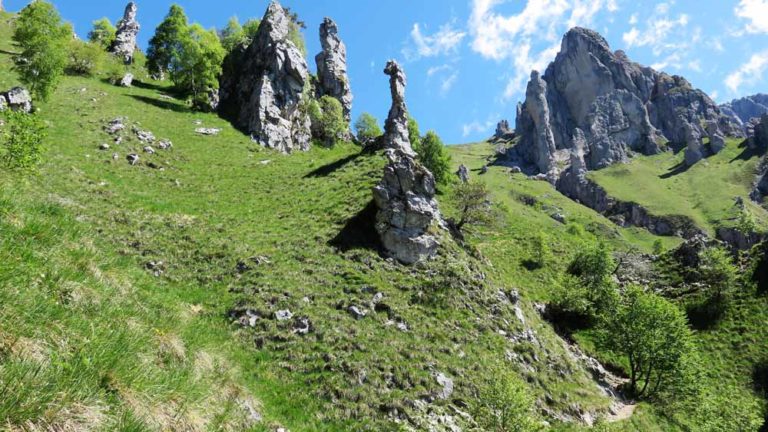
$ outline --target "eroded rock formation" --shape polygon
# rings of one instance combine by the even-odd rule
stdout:
[[[383,147],[389,149],[397,149],[409,155],[414,155],[410,140],[408,128],[408,113],[405,101],[405,87],[407,82],[405,73],[396,61],[392,60],[387,63],[384,72],[385,74],[390,76],[390,88],[392,103],[385,125],[385,132],[383,136]]]
[[[383,138],[383,147],[387,149],[388,164],[385,168],[383,178],[373,191],[374,200],[378,209],[376,220],[376,228],[384,248],[393,257],[404,264],[412,264],[430,257],[435,254],[439,245],[436,232],[443,224],[435,196],[435,179],[431,172],[417,161],[411,147],[407,126],[408,113],[404,98],[406,78],[402,69],[395,61],[389,61],[384,72],[389,75],[392,98],[392,106],[386,124],[386,132]]]
[[[622,51],[612,52],[607,43],[597,32],[582,28],[574,28],[565,35],[560,51],[543,76],[534,71],[527,89],[525,103],[518,108],[516,132],[521,138],[520,144],[510,150],[510,156],[524,163],[531,164],[554,180],[570,158],[569,151],[574,148],[574,131],[578,128],[584,135],[584,159],[587,169],[599,169],[627,159],[633,152],[649,155],[662,151],[661,144],[665,141],[687,145],[691,135],[700,139],[707,137],[719,143],[721,137],[739,135],[742,129],[725,115],[705,93],[695,89],[682,77],[668,75],[630,61]]]
[[[506,120],[502,120],[497,124],[493,139],[493,140],[498,141],[512,141],[515,137],[515,132],[510,126],[509,122]]]
[[[353,97],[347,72],[347,58],[346,47],[338,34],[338,28],[335,22],[329,18],[325,18],[320,27],[320,38],[322,50],[315,58],[317,67],[318,83],[317,90],[318,98],[327,95],[338,99],[342,106],[345,118],[349,123],[351,116],[351,110]]]
[[[720,106],[721,111],[731,117],[735,122],[746,125],[751,119],[760,117],[764,114],[768,113],[768,94],[758,94],[734,100]]]
[[[219,111],[230,119],[241,129],[251,134],[253,139],[266,147],[285,152],[309,150],[310,144],[310,118],[302,107],[306,101],[309,78],[308,66],[301,52],[288,38],[291,22],[291,18],[277,1],[273,1],[269,6],[253,41],[250,46],[237,49],[226,59],[220,85],[220,96]]]
[[[115,40],[112,45],[111,52],[121,58],[127,64],[132,64],[134,54],[137,44],[137,36],[140,30],[140,26],[137,20],[137,6],[135,2],[131,2],[126,6],[123,18],[118,22]]]
[[[8,91],[0,93],[0,110],[9,109],[16,111],[20,111],[28,113],[32,111],[32,100],[28,91],[22,87],[14,87]]]

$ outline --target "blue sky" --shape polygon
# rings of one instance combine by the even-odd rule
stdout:
[[[522,99],[531,68],[543,70],[557,52],[562,35],[574,24],[592,28],[605,36],[613,49],[623,49],[634,60],[667,72],[684,76],[719,102],[758,92],[768,92],[764,79],[768,73],[768,0],[670,0],[664,1],[604,0],[283,0],[307,22],[306,34],[310,68],[314,70],[314,55],[319,51],[318,26],[325,15],[336,20],[348,49],[350,77],[355,97],[353,116],[367,110],[383,121],[390,103],[386,77],[381,73],[386,60],[392,58],[400,60],[408,75],[407,100],[411,112],[424,129],[435,129],[447,143],[469,142],[489,137],[499,119],[505,118],[514,123],[515,105]],[[263,15],[268,0],[179,0],[190,18],[208,27],[222,27],[230,16],[236,15],[242,20]],[[115,21],[121,16],[126,0],[53,0],[65,19],[74,23],[79,34],[85,37],[93,20],[105,16]],[[140,41],[143,49],[172,2],[164,0],[139,0]],[[19,10],[28,0],[5,0],[7,10]]]

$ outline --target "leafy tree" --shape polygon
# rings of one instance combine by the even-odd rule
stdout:
[[[284,7],[287,14],[291,20],[289,31],[288,38],[302,53],[305,57],[307,53],[306,43],[301,30],[306,29],[306,25],[299,17],[297,13],[291,11],[290,7]]]
[[[215,31],[208,31],[198,24],[193,24],[188,30],[187,34],[181,36],[180,49],[172,62],[171,73],[171,78],[178,89],[190,95],[196,107],[206,107],[209,92],[218,88],[218,78],[221,73],[223,60],[226,54]]]
[[[243,29],[244,35],[246,39],[246,43],[249,44],[254,40],[260,26],[260,19],[250,19],[243,24]]]
[[[182,45],[188,34],[188,20],[182,7],[176,4],[173,4],[163,22],[158,26],[154,35],[150,40],[147,55],[147,67],[150,73],[156,75],[161,75],[170,70],[174,63],[178,61],[181,54]]]
[[[468,226],[487,226],[492,224],[495,218],[490,199],[490,193],[486,184],[482,182],[463,182],[456,185],[454,189],[453,197],[459,212],[459,220],[453,224],[460,233]]]
[[[245,41],[245,33],[237,17],[231,17],[224,29],[219,32],[219,37],[222,45],[227,52],[230,52]]]
[[[644,291],[641,287],[633,286],[628,288],[615,311],[605,317],[600,334],[600,343],[608,349],[625,356],[628,360],[630,380],[629,389],[638,396],[651,396],[667,390],[684,379],[691,369],[687,366],[694,355],[693,337],[683,313],[674,305],[660,296]]]
[[[58,84],[64,72],[67,62],[67,44],[72,36],[71,27],[63,23],[59,14],[53,5],[46,1],[38,0],[31,3],[20,12],[16,23],[13,39],[18,46],[22,49],[22,53],[16,57],[15,68],[19,75],[21,81],[29,87],[33,95],[42,100],[47,100]]]
[[[337,99],[330,96],[324,96],[318,101],[313,100],[310,104],[309,112],[312,125],[313,133],[315,137],[324,141],[327,146],[331,146],[344,135],[348,128],[348,125],[345,120],[342,105]]]
[[[89,41],[100,46],[102,49],[107,50],[113,43],[116,37],[116,29],[107,18],[102,18],[95,21],[94,20],[92,30],[89,32],[88,37]]]
[[[36,115],[7,110],[3,115],[6,124],[0,130],[0,142],[1,146],[0,159],[6,168],[15,169],[30,169],[37,165],[42,159],[43,147],[43,141],[45,137],[45,125]]]
[[[498,366],[497,370],[490,374],[493,378],[487,381],[480,391],[480,396],[477,400],[475,407],[475,417],[483,430],[494,432],[535,432],[544,430],[541,421],[538,417],[535,406],[535,400],[528,391],[526,383],[513,373]]]
[[[378,121],[374,116],[366,112],[361,114],[355,123],[354,127],[358,141],[364,146],[369,144],[383,134],[382,130],[378,123]]]
[[[421,144],[421,135],[417,121],[413,117],[409,115],[408,118],[408,127],[410,142],[413,149],[417,152]]]
[[[429,131],[421,140],[419,145],[416,149],[420,160],[433,174],[437,183],[444,184],[448,181],[450,174],[450,158],[440,137],[433,131]]]

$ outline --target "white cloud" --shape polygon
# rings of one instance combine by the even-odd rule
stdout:
[[[726,77],[725,84],[732,93],[737,93],[743,85],[750,85],[761,81],[766,68],[768,68],[768,50],[753,55],[748,62],[742,65],[734,72]]]
[[[431,67],[427,70],[427,77],[431,77],[442,72],[450,71],[452,68],[451,66],[447,64]]]
[[[458,80],[459,76],[459,71],[454,71],[453,73],[447,76],[442,80],[440,90],[441,95],[444,96],[451,90]]]
[[[503,15],[495,9],[506,0],[472,0],[472,10],[469,21],[469,32],[472,39],[471,48],[485,58],[498,61],[511,60],[513,67],[512,77],[508,77],[503,99],[507,100],[522,92],[532,69],[543,71],[547,64],[555,58],[560,46],[560,37],[572,26],[591,26],[596,15],[605,11],[612,12],[618,10],[617,0],[527,0],[521,13],[510,15]]]
[[[629,24],[634,26],[635,25],[638,23],[638,18],[637,14],[634,14],[630,17]]]
[[[490,133],[493,127],[495,122],[492,120],[488,120],[484,122],[476,121],[466,124],[462,125],[463,135],[465,138],[474,133],[480,134],[481,133]]]
[[[459,46],[466,35],[466,32],[454,28],[455,22],[451,22],[441,26],[437,32],[431,35],[425,35],[418,23],[414,24],[410,35],[414,46],[406,47],[403,51],[404,56],[410,60],[415,60],[422,57],[433,57],[456,52]]]
[[[750,33],[768,33],[768,0],[740,0],[738,5],[735,7],[734,12],[736,16],[749,21],[746,27],[746,31]]]
[[[714,90],[709,93],[710,98],[716,102],[719,97],[719,92],[716,90]]]
[[[628,32],[623,33],[623,40],[628,48],[648,46],[652,48],[654,55],[660,55],[662,52],[676,49],[681,47],[679,35],[673,36],[673,34],[687,26],[689,22],[689,17],[685,14],[680,14],[677,19],[671,19],[665,16],[655,15],[648,20],[645,27],[642,31],[636,27],[632,27]],[[694,31],[693,37],[696,38],[696,32]]]
[[[696,72],[702,72],[702,68],[701,63],[699,59],[691,60],[688,64],[688,69],[692,70]]]

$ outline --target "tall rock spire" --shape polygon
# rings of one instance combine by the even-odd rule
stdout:
[[[351,90],[347,70],[347,54],[345,45],[338,35],[338,25],[331,19],[326,17],[320,27],[320,39],[322,50],[315,58],[317,67],[318,81],[317,93],[319,98],[327,95],[338,99],[342,106],[345,119],[349,122],[351,118],[351,112],[353,96]]]
[[[390,77],[390,88],[392,103],[385,125],[384,143],[384,147],[390,149],[398,149],[409,155],[414,155],[410,140],[408,128],[408,112],[405,100],[406,75],[400,65],[394,60],[389,60],[383,72]]]
[[[111,52],[123,59],[126,64],[132,63],[137,44],[137,36],[140,30],[140,26],[136,18],[137,14],[137,6],[135,2],[131,2],[126,6],[123,18],[118,22],[115,40],[111,48]]]

